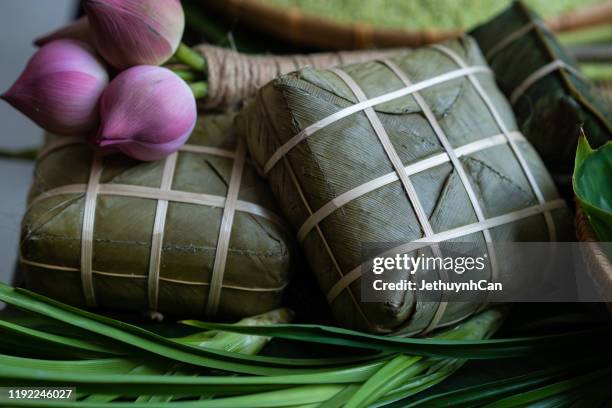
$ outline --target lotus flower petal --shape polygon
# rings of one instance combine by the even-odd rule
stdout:
[[[168,60],[174,53],[178,47],[183,35],[185,24],[185,16],[179,0],[85,0],[85,8],[91,25],[94,42],[98,51],[110,64],[119,69],[123,69],[137,65],[160,65]]]
[[[37,51],[28,63],[24,71],[15,83],[2,97],[13,106],[48,131],[62,135],[77,135],[84,134],[95,128],[99,121],[98,104],[101,95],[108,82],[108,75],[103,64],[95,55],[93,49],[86,44],[75,40],[56,40],[45,45]]]
[[[52,41],[60,39],[72,39],[81,41],[93,46],[88,18],[85,16],[72,23],[46,35],[35,40],[34,43],[36,46],[40,47]]]
[[[168,69],[154,66],[137,66],[124,71],[113,80],[104,92],[101,101],[101,123],[95,143],[102,147],[112,146],[127,155],[136,159],[146,161],[159,160],[178,150],[186,141],[194,129],[197,117],[197,109],[195,99],[188,85],[179,77]]]

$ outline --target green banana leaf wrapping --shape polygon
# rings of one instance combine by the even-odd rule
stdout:
[[[357,103],[357,98],[334,71],[306,69],[282,76],[263,87],[237,118],[237,132],[245,137],[252,157],[263,170],[286,218],[299,229],[309,217],[343,194],[382,176],[394,173],[394,169],[365,113],[361,110],[316,130],[293,147],[273,167],[265,166],[278,148],[312,125]],[[422,238],[424,233],[404,189],[397,178],[393,182],[383,185],[345,203],[325,217],[302,238],[301,245],[323,292],[327,294],[340,278],[362,265],[362,243],[406,243]],[[503,143],[459,157],[486,218],[495,217],[538,204],[530,185],[510,147]],[[408,292],[385,292],[386,302],[360,302],[360,279],[356,279],[330,301],[336,321],[347,327],[379,333],[418,332],[429,325],[437,308],[435,302],[423,302]],[[470,81],[464,75],[418,92],[428,105],[454,148],[501,134],[500,128]],[[477,222],[477,218],[460,177],[447,161],[409,176],[416,194],[435,233]],[[374,110],[404,166],[408,166],[446,152],[413,94],[374,105]],[[455,62],[439,50],[428,47],[391,59],[414,84],[460,68]],[[527,141],[522,137],[516,142],[546,200],[556,202],[559,206],[551,213],[557,227],[557,238],[569,237],[571,218],[541,160]],[[370,99],[406,87],[395,74],[380,60],[341,67]],[[490,229],[493,241],[547,241],[549,237],[544,217],[538,214]],[[517,129],[510,106],[497,88],[489,70],[475,75],[510,132]],[[448,42],[445,46],[461,57],[469,66],[487,67],[474,39],[467,37]],[[466,317],[483,305],[481,299],[470,303],[460,302],[449,303],[438,325],[445,325]],[[454,239],[459,242],[484,242],[482,231]],[[511,271],[516,265],[503,265]],[[407,273],[397,279],[410,279]]]
[[[612,119],[610,105],[598,89],[581,75],[576,64],[551,32],[542,25],[542,20],[521,2],[516,2],[497,17],[473,30],[471,34],[475,38],[495,73],[498,85],[504,94],[510,98],[520,129],[537,150],[564,194],[571,198],[571,179],[577,142],[582,126],[592,146],[599,147],[612,137]],[[570,67],[552,70],[538,79],[512,102],[512,94],[534,73],[557,60]]]
[[[44,294],[78,306],[85,305],[81,271],[81,243],[83,227],[85,194],[82,189],[77,193],[56,194],[58,188],[81,187],[88,182],[93,153],[84,143],[72,143],[52,150],[39,159],[29,199],[29,207],[22,223],[21,262],[28,287]],[[214,206],[170,200],[163,230],[158,287],[158,312],[182,315],[204,315],[210,288],[211,275],[218,244],[223,207],[233,163],[233,158],[198,152],[181,151],[178,155],[171,190],[221,197],[221,205]],[[256,315],[279,306],[283,289],[287,285],[290,265],[290,252],[286,230],[274,215],[279,213],[267,186],[247,158],[237,198],[245,203],[252,203],[272,213],[268,217],[237,209],[232,227],[217,316],[221,318],[233,318]],[[149,311],[148,282],[153,227],[158,199],[101,194],[97,195],[92,250],[93,287],[97,306],[111,309]],[[147,163],[135,161],[117,153],[103,157],[102,186],[127,185],[128,190],[139,187],[159,188],[165,161]],[[195,131],[188,142],[190,146],[207,146],[235,152],[237,142],[232,125],[235,114],[205,114],[199,118]],[[61,138],[49,136],[46,144],[61,142]]]

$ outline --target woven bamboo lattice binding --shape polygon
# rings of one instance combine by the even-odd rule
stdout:
[[[275,96],[274,87],[280,90],[287,86],[282,79],[265,87],[256,99],[239,118],[239,132],[245,134],[253,155],[268,176],[274,191],[280,200],[284,200],[277,189],[286,190],[285,184],[293,185],[308,216],[299,227],[298,238],[302,243],[307,238],[318,238],[340,279],[334,284],[323,288],[328,291],[328,301],[334,306],[342,294],[348,294],[354,307],[365,322],[365,327],[353,320],[350,324],[369,331],[388,332],[389,328],[369,319],[351,286],[361,277],[361,264],[349,271],[340,267],[326,236],[333,231],[323,232],[319,223],[354,200],[399,179],[424,234],[422,238],[414,240],[381,255],[383,256],[429,247],[429,243],[464,237],[476,233],[482,233],[486,242],[490,242],[489,229],[516,222],[543,213],[549,240],[557,239],[557,231],[551,215],[552,211],[566,208],[561,199],[547,200],[532,172],[531,167],[515,143],[522,137],[509,129],[475,75],[491,75],[487,66],[470,66],[450,47],[435,45],[432,49],[450,59],[458,68],[413,84],[393,61],[379,61],[402,81],[405,87],[368,99],[356,83],[344,70],[330,69],[356,95],[357,103],[343,108],[312,123],[307,122],[293,138],[283,133],[281,141],[277,129],[287,129],[288,124],[276,121],[279,115],[268,107],[269,100],[285,101],[295,95]],[[287,158],[310,137],[322,137],[316,133],[358,113],[365,114],[395,171],[347,191],[314,210],[306,197],[316,197],[304,182],[311,179],[315,182],[320,176],[303,172],[301,164],[292,162]],[[514,155],[538,204],[489,218],[485,217],[465,175],[457,157],[498,145],[500,140],[510,148],[510,154]],[[502,132],[464,146],[451,147],[436,119],[419,93],[437,85],[461,78],[467,79]],[[410,176],[450,160],[460,179],[479,221],[448,230],[432,233],[426,216],[422,216],[420,200],[416,195],[410,181]],[[373,107],[408,96],[414,97],[446,153],[422,159],[405,167],[401,163],[397,164],[397,155]],[[456,321],[442,321],[447,305],[443,298],[429,316],[428,321],[420,330],[426,332],[442,324],[450,324]],[[398,327],[393,328],[395,334],[416,334],[409,319]],[[317,94],[321,92],[307,87],[298,91],[305,94]],[[495,254],[490,251],[489,255],[495,272]],[[297,77],[306,76],[313,78],[312,74],[298,72]],[[340,134],[341,140],[350,140],[346,134]],[[292,113],[297,119],[301,117],[300,113]],[[339,321],[346,317],[337,313]],[[299,157],[309,150],[300,150]],[[308,257],[316,256],[306,250]],[[263,116],[264,128],[259,122]],[[479,309],[469,310],[468,315]],[[262,94],[267,91],[268,100]],[[277,184],[283,179],[283,187]],[[271,136],[274,141],[265,139]],[[298,181],[297,170],[301,177]]]
[[[323,18],[311,15],[298,9],[275,7],[259,0],[205,0],[202,4],[225,15],[234,22],[239,22],[299,45],[315,47],[323,49],[363,49],[379,47],[414,47],[437,42],[457,36],[461,34],[459,30],[446,31],[435,29],[412,31],[400,29],[380,29],[364,23],[343,24]],[[560,32],[609,23],[612,19],[612,4],[610,2],[576,10],[550,19],[546,23],[555,31]]]
[[[197,144],[188,144],[164,160],[159,188],[112,182],[100,183],[104,158],[113,155],[100,151],[94,152],[87,184],[69,184],[47,190],[32,197],[29,203],[29,209],[47,200],[59,197],[84,197],[82,222],[80,267],[78,268],[31,260],[22,254],[21,261],[25,268],[32,267],[46,270],[71,271],[80,273],[84,301],[89,308],[99,306],[94,288],[94,276],[113,276],[147,281],[148,310],[157,312],[160,282],[165,282],[196,287],[207,287],[205,310],[182,312],[193,314],[217,315],[222,292],[227,290],[257,293],[280,293],[286,285],[286,281],[279,286],[256,287],[224,282],[224,277],[235,213],[239,211],[272,223],[286,229],[283,219],[259,204],[237,200],[246,161],[246,148],[242,140],[237,139],[235,151],[222,148]],[[151,236],[148,275],[139,275],[133,272],[127,275],[107,272],[93,269],[96,208],[100,196],[141,198],[155,200],[156,206]],[[217,207],[223,209],[210,282],[160,277],[166,220],[170,202]],[[234,164],[227,184],[227,197],[172,189],[174,176],[180,152],[221,158],[231,160]],[[44,146],[39,155],[38,164],[66,148],[84,146],[84,138],[66,137],[55,139]],[[36,281],[36,276],[30,276],[29,281]],[[246,308],[258,310],[256,305]],[[123,259],[116,259],[120,265]]]
[[[589,244],[585,246],[581,246],[581,251],[588,271],[601,293],[607,294],[612,293],[612,264],[607,256],[600,247],[592,229],[589,224],[588,218],[578,203],[576,206],[576,215],[575,220],[577,237],[579,241]],[[612,314],[612,303],[608,303],[608,309]]]
[[[498,85],[512,103],[520,128],[539,153],[566,199],[573,197],[571,183],[577,139],[578,127],[584,127],[593,146],[598,147],[612,136],[612,124],[604,97],[580,71],[577,65],[541,19],[521,2],[517,2],[488,22],[476,28],[472,32],[492,68],[495,72]],[[524,63],[515,65],[520,58]]]

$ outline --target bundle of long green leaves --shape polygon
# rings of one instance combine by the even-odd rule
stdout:
[[[72,407],[130,407],[139,405],[173,407],[311,407],[436,406],[567,406],[588,395],[590,405],[609,402],[612,392],[608,385],[612,377],[612,352],[606,348],[606,337],[612,334],[611,325],[588,326],[576,331],[527,337],[489,339],[497,330],[508,314],[508,307],[489,309],[454,327],[434,334],[431,338],[405,338],[370,335],[328,326],[268,323],[282,320],[288,311],[279,310],[232,325],[187,321],[178,332],[175,324],[165,323],[154,331],[69,306],[27,291],[0,284],[0,300],[23,312],[5,312],[0,315],[0,386],[71,386],[77,389],[77,401],[0,400],[1,406]],[[427,389],[446,379],[471,359],[512,359],[521,362],[543,354],[550,363],[547,367],[516,376],[445,391],[422,393]],[[320,355],[254,356],[270,338],[289,339],[303,349],[304,344],[315,343]],[[335,357],[322,356],[322,350],[334,346]]]

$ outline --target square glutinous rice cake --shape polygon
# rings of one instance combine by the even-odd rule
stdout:
[[[573,198],[573,191],[571,183],[578,137],[583,130],[593,148],[597,148],[612,139],[612,104],[598,88],[581,73],[578,65],[544,22],[521,1],[516,1],[496,17],[474,29],[472,33],[495,74],[498,87],[508,98],[514,110],[519,127],[540,155],[557,184],[568,197]]]
[[[463,302],[430,301],[422,298],[417,291],[385,291],[386,298],[367,303],[361,299],[363,249],[365,244],[453,242],[485,244],[491,242],[559,240],[569,236],[572,220],[538,155],[519,132],[510,106],[495,84],[495,79],[473,38],[465,37],[438,45],[422,48],[388,60],[373,61],[327,70],[304,69],[278,78],[265,86],[237,118],[237,132],[246,138],[250,152],[264,174],[286,217],[295,227],[299,241],[339,323],[347,327],[371,332],[415,334],[458,321],[479,310],[485,301],[481,298]],[[519,265],[509,262],[499,266],[501,273],[511,273]],[[400,278],[410,279],[407,269]],[[431,251],[424,244],[422,251]]]
[[[233,124],[234,114],[203,114],[186,145],[178,152],[161,161],[146,163],[133,160],[120,154],[106,154],[92,151],[82,139],[49,136],[38,160],[27,212],[22,222],[21,261],[28,287],[45,295],[79,306],[101,307],[114,310],[154,311],[185,316],[205,315],[228,319],[255,315],[279,306],[284,288],[289,280],[291,238],[264,180],[259,177],[246,153],[246,145],[234,135]]]

